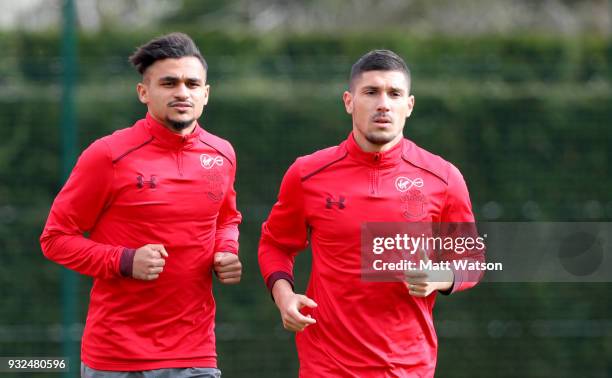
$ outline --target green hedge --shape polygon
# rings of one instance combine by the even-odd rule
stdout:
[[[499,80],[511,82],[547,82],[572,81],[581,82],[597,80],[611,81],[612,73],[609,63],[612,59],[612,44],[609,39],[598,37],[585,37],[569,39],[535,36],[453,38],[447,36],[413,37],[397,32],[384,34],[302,35],[254,35],[211,32],[203,33],[193,29],[190,33],[210,63],[212,74],[216,71],[242,75],[288,75],[297,79],[318,80],[346,78],[351,63],[366,51],[375,48],[390,48],[403,55],[418,77],[450,79],[460,77],[475,80]],[[144,32],[125,34],[114,32],[80,36],[78,44],[79,58],[83,65],[80,71],[82,80],[96,80],[108,75],[124,75],[128,67],[127,58],[139,44],[163,32],[153,33]],[[52,82],[62,70],[59,64],[60,44],[57,34],[0,34],[0,46],[7,55],[17,57],[16,64],[12,69],[23,74],[29,80]],[[0,68],[7,71],[6,62]]]
[[[238,153],[238,203],[246,219],[241,230],[242,258],[246,269],[243,285],[217,288],[220,364],[227,377],[294,377],[297,365],[291,337],[279,328],[278,315],[260,279],[255,256],[259,228],[275,198],[282,174],[296,157],[339,142],[349,134],[350,119],[340,102],[351,62],[371,47],[389,47],[404,55],[412,66],[416,107],[404,133],[424,147],[456,163],[469,183],[473,206],[481,220],[483,205],[495,201],[503,210],[498,220],[611,220],[612,152],[610,66],[612,47],[608,39],[568,40],[538,37],[452,39],[447,37],[414,38],[400,34],[327,36],[317,35],[259,36],[193,32],[209,61],[213,96],[201,122],[208,130],[230,140]],[[53,198],[60,187],[59,41],[54,34],[0,34],[0,45],[6,56],[0,63],[0,168],[0,297],[0,351],[6,355],[61,355],[60,346],[55,338],[12,340],[5,327],[25,326],[43,333],[61,320],[60,268],[42,258],[37,239]],[[608,319],[612,309],[608,296],[609,285],[487,285],[470,292],[439,300],[435,314],[440,326],[440,376],[604,376],[610,349],[610,334],[585,338],[548,338],[532,333],[537,321]],[[137,101],[133,86],[139,78],[127,63],[127,54],[154,34],[108,34],[79,36],[80,85],[77,92],[79,151],[97,138],[133,123],[144,114],[144,106]],[[82,278],[78,289],[80,318],[84,319],[89,279]],[[308,254],[299,256],[298,288],[306,286]],[[522,208],[528,200],[538,204],[539,212],[531,215]],[[453,322],[474,332],[453,334]],[[497,336],[496,327],[509,331]]]

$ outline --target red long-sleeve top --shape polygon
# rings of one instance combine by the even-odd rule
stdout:
[[[405,285],[400,282],[366,282],[361,279],[360,248],[361,227],[364,222],[473,222],[474,218],[466,185],[458,169],[443,159],[424,150],[405,139],[388,151],[381,153],[364,153],[351,135],[342,144],[297,159],[284,176],[277,201],[263,226],[259,249],[259,262],[263,277],[270,289],[278,278],[293,281],[294,256],[307,246],[309,238],[312,249],[312,269],[306,295],[318,304],[317,308],[301,310],[316,319],[317,323],[297,334],[296,340],[300,363],[300,377],[344,377],[367,378],[396,377],[432,377],[436,366],[437,340],[432,317],[436,293],[424,298],[410,296]],[[452,292],[466,289],[476,284],[474,279],[465,279],[464,272],[456,272]]]
[[[45,257],[76,271],[94,278],[81,352],[83,362],[94,369],[127,371],[187,367],[216,367],[214,324],[215,304],[212,293],[213,253],[223,251],[238,253],[238,225],[242,218],[237,209],[234,182],[236,163],[234,151],[228,142],[205,131],[198,125],[192,134],[182,136],[171,132],[148,115],[132,126],[95,141],[81,155],[68,180],[54,202],[40,240]],[[133,257],[133,250],[146,244],[163,244],[169,254],[164,270],[156,280],[144,281],[131,278],[129,257]]]

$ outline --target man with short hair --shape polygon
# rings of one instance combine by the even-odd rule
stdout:
[[[437,341],[432,318],[432,310],[437,292],[449,293],[473,287],[478,282],[450,270],[441,273],[435,283],[426,271],[406,272],[406,282],[366,282],[361,279],[361,227],[366,222],[474,222],[467,187],[458,169],[443,159],[422,149],[403,137],[404,121],[411,115],[415,102],[410,92],[410,73],[402,58],[388,50],[373,50],[361,57],[352,67],[349,90],[343,93],[344,108],[352,117],[352,132],[342,144],[297,159],[284,176],[277,201],[263,226],[259,249],[259,261],[262,274],[279,310],[285,329],[297,332],[296,341],[300,365],[300,377],[344,377],[367,378],[398,377],[433,377],[436,363]],[[293,292],[293,267],[295,255],[310,242],[312,249],[312,270],[305,296]]]
[[[82,153],[67,182],[54,201],[41,238],[41,246],[46,257],[71,269],[94,278],[88,314],[82,342],[81,376],[87,377],[221,377],[217,367],[214,329],[215,307],[212,291],[212,271],[223,284],[239,283],[242,269],[238,256],[238,226],[242,218],[237,209],[234,185],[237,158],[230,143],[203,130],[197,121],[208,101],[210,88],[206,81],[208,65],[191,38],[183,33],[173,33],[155,39],[138,48],[129,59],[143,77],[137,88],[138,98],[148,109],[147,115],[132,126],[97,140]]]

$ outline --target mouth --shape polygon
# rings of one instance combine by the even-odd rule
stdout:
[[[391,125],[392,123],[392,122],[391,118],[385,117],[376,117],[374,118],[373,119],[373,123],[376,125],[383,127],[387,127]]]
[[[193,107],[191,103],[187,102],[172,102],[174,103],[170,103],[169,106],[179,111],[180,112],[185,112],[189,110],[189,109]]]

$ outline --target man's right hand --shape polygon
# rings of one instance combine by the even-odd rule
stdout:
[[[295,332],[298,331],[302,331],[308,326],[316,323],[316,320],[309,315],[305,316],[298,311],[304,307],[316,308],[317,304],[313,300],[303,295],[294,293],[289,282],[283,279],[279,279],[274,284],[272,290],[272,294],[276,304],[280,312],[284,328],[287,330]]]
[[[157,244],[148,244],[137,249],[134,255],[132,274],[133,278],[141,280],[156,280],[162,272],[165,264],[165,259],[169,256],[163,245]]]

